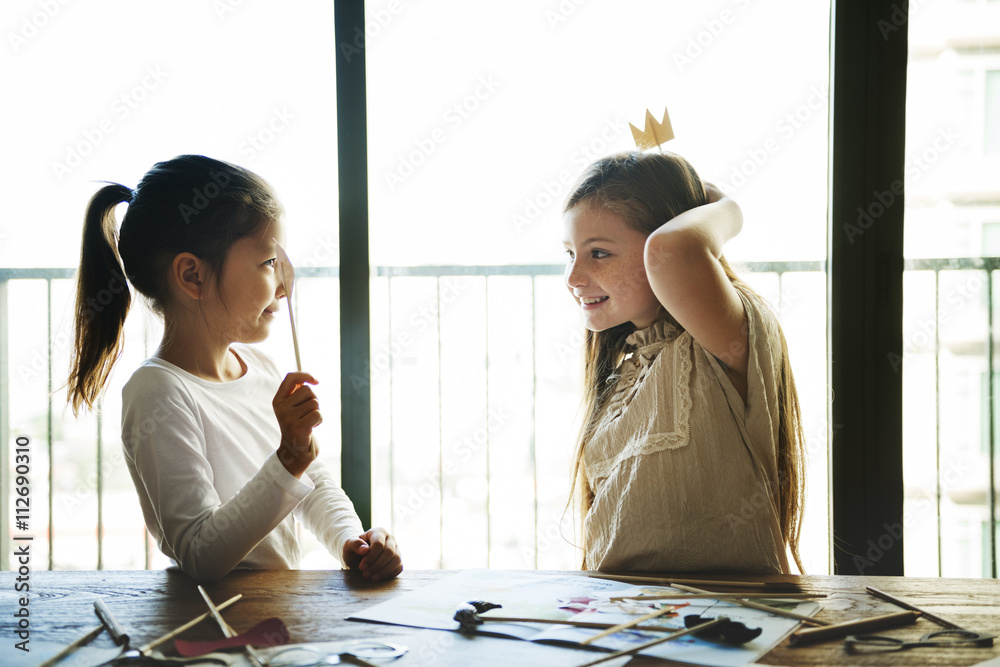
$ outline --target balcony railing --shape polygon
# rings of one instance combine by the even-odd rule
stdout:
[[[475,549],[477,564],[510,566],[515,541],[525,556],[520,566],[535,567],[548,564],[538,556],[552,537],[551,508],[557,504],[545,488],[539,489],[539,461],[535,445],[543,415],[536,414],[535,407],[539,399],[539,370],[545,361],[536,357],[539,324],[536,319],[545,316],[546,305],[537,295],[552,288],[564,270],[561,265],[512,265],[508,266],[378,266],[372,295],[383,293],[386,301],[372,310],[373,344],[373,369],[380,339],[388,342],[391,349],[409,322],[420,330],[431,329],[429,347],[437,365],[436,374],[423,385],[429,402],[439,412],[434,418],[414,426],[436,442],[422,443],[431,459],[436,449],[438,458],[427,465],[437,473],[414,477],[414,467],[407,457],[413,454],[398,443],[406,441],[410,427],[402,413],[412,402],[398,391],[409,382],[422,382],[423,378],[407,379],[408,363],[421,357],[422,344],[403,351],[388,349],[385,373],[371,379],[373,413],[382,425],[373,429],[373,456],[377,457],[375,494],[382,498],[381,507],[396,521],[420,479],[420,489],[429,488],[425,505],[436,505],[436,510],[421,509],[425,516],[405,526],[394,526],[394,530],[430,531],[426,553],[440,555],[430,566],[470,565],[461,558],[446,558],[446,516],[454,516],[455,506],[467,502],[456,488],[457,478],[450,478],[443,468],[453,462],[445,460],[446,441],[451,443],[455,436],[446,433],[449,416],[444,414],[454,406],[446,396],[447,371],[442,368],[442,348],[450,344],[443,343],[442,314],[448,304],[442,301],[442,281],[457,280],[473,281],[479,286],[468,295],[482,321],[461,324],[488,337],[495,328],[496,312],[518,312],[519,326],[525,327],[524,341],[530,341],[529,358],[510,363],[524,371],[515,389],[526,407],[521,416],[527,421],[503,437],[516,438],[519,450],[507,458],[515,459],[524,454],[525,486],[530,497],[515,508],[503,484],[497,484],[490,462],[502,468],[505,459],[489,453],[491,436],[500,439],[488,426],[482,430],[485,450],[485,470],[467,474],[485,480],[485,497],[470,502],[478,517],[485,513],[485,525],[478,531],[483,544]],[[922,276],[929,275],[934,311],[937,315],[951,296],[944,284],[954,280],[955,271],[964,276],[981,275],[981,290],[965,300],[969,308],[956,313],[972,318],[983,314],[982,336],[968,341],[949,340],[935,315],[932,332],[918,339],[908,334],[902,364],[925,357],[932,355],[935,390],[933,399],[935,468],[932,485],[913,489],[914,494],[930,494],[935,508],[938,571],[949,554],[942,552],[943,536],[948,530],[942,509],[956,498],[973,498],[975,509],[986,527],[982,536],[984,573],[996,567],[997,488],[995,430],[996,412],[993,382],[987,382],[982,398],[983,421],[981,458],[988,459],[989,476],[959,489],[947,486],[944,466],[949,459],[948,434],[942,430],[942,402],[940,393],[943,355],[974,357],[988,378],[994,378],[994,337],[993,278],[1000,267],[1000,258],[918,260],[907,261],[906,271],[919,282]],[[10,409],[10,380],[15,370],[10,362],[9,335],[11,327],[18,326],[18,317],[9,310],[8,285],[14,281],[45,280],[46,340],[32,366],[47,377],[48,401],[44,409],[44,424],[34,423],[33,448],[45,454],[36,458],[46,462],[46,470],[32,469],[33,492],[44,492],[48,515],[44,525],[48,545],[48,565],[51,569],[59,563],[54,523],[57,459],[53,449],[58,440],[56,415],[62,412],[62,405],[54,405],[53,392],[64,369],[54,370],[53,349],[54,284],[65,286],[74,274],[71,269],[0,269],[0,463],[5,492],[0,495],[0,533],[8,543],[3,549],[0,569],[9,569],[9,536],[14,535],[10,487],[13,438]],[[87,482],[96,499],[96,522],[82,531],[97,542],[96,561],[86,567],[105,567],[106,471],[108,467],[102,457],[117,449],[116,442],[104,443],[99,410],[94,461],[91,467],[94,479]],[[755,286],[770,280],[771,301],[782,316],[784,276],[823,273],[824,262],[771,262],[748,264],[748,277]],[[487,368],[475,377],[486,385],[473,391],[460,389],[466,399],[483,402],[477,409],[489,422],[491,405],[490,378],[506,369],[507,361],[490,346],[505,343],[501,341],[481,342],[481,353]],[[399,319],[408,304],[398,302],[408,294],[406,281],[434,283],[426,288],[428,312],[435,314],[425,320]],[[300,267],[295,271],[304,288],[297,298],[308,291],[309,281],[337,280],[337,268]],[[515,538],[504,524],[503,512],[519,513],[531,527]],[[143,539],[141,566],[150,567],[152,560],[149,539]],[[551,463],[543,461],[541,474],[546,474]],[[510,300],[495,303],[497,292]],[[497,355],[492,372],[489,367],[491,354]],[[817,412],[825,416],[825,406],[814,406]],[[814,298],[826,299],[824,292]],[[557,494],[564,500],[564,489]]]

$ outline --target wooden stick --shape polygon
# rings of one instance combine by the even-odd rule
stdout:
[[[924,617],[941,626],[950,629],[962,629],[957,625],[931,613],[927,612],[889,594],[874,588],[870,586],[866,586],[866,590],[870,593],[905,609],[923,614]]]
[[[289,314],[297,370],[301,373],[302,369],[292,299],[294,280],[294,268],[285,250],[273,239],[275,244],[277,268],[280,273],[283,287],[285,288],[286,304]],[[317,455],[316,444],[311,437],[309,441],[310,454],[314,459]]]
[[[708,629],[718,624],[729,621],[728,617],[720,617],[712,621],[701,624],[693,628],[688,628],[677,632],[662,638],[659,638],[632,648],[608,654],[594,661],[585,664],[579,667],[590,667],[615,658],[631,655],[664,642],[679,638],[706,629]]]
[[[636,626],[643,622],[657,618],[674,611],[673,606],[665,606],[665,607],[622,624],[616,625],[609,628],[580,642],[581,645],[587,645],[599,639]]]
[[[585,574],[590,577],[606,579],[631,583],[663,583],[667,584],[678,583],[692,585],[701,585],[743,588],[776,588],[799,591],[800,587],[792,582],[753,582],[687,579],[673,578],[663,578],[643,576],[605,574],[600,572],[586,572]]]
[[[725,601],[743,606],[798,620],[815,625],[822,626],[827,626],[832,625],[830,622],[818,620],[812,617],[788,611],[778,608],[753,602],[739,598],[733,598]],[[671,586],[678,589],[694,593],[705,594],[710,592],[676,583],[671,584]]]
[[[139,652],[143,654],[168,640],[173,638],[211,616],[211,612],[207,612],[158,638],[155,639],[139,649]],[[221,611],[242,598],[242,594],[238,594],[228,600],[216,606],[217,609]]]
[[[643,601],[683,599],[709,599],[728,600],[732,598],[795,599],[803,599],[826,598],[825,594],[790,593],[786,594],[776,593],[772,594],[764,593],[707,593],[703,594],[675,594],[610,597],[611,602],[631,601]]]
[[[215,620],[223,634],[227,638],[231,638],[237,634],[226,622],[204,588],[198,584],[198,590],[207,605],[212,616]],[[267,667],[267,664],[256,650],[249,644],[244,647],[246,653],[252,658],[262,667]]]
[[[297,370],[300,371],[302,370],[297,334],[292,305],[290,301],[288,304],[289,315],[291,326],[294,350],[296,360]]]
[[[105,627],[103,623],[87,631],[84,635],[67,646],[61,651],[39,665],[37,667],[49,667],[62,659],[63,657],[72,652],[82,645],[88,642],[98,635]]]
[[[604,623],[580,621],[535,618],[513,617],[504,617],[482,616],[480,614],[479,619],[483,621],[511,623],[536,623],[566,625],[576,627],[591,629],[606,629],[614,626],[616,624],[608,623]],[[638,625],[631,629],[646,631],[673,632],[677,628],[669,628],[664,626],[654,625]]]
[[[790,636],[789,641],[790,646],[802,646],[818,642],[845,637],[852,634],[867,633],[887,628],[893,628],[914,623],[921,614],[913,611],[902,611],[865,619],[860,619],[829,626],[799,630]]]

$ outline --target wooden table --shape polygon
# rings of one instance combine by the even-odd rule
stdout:
[[[280,616],[290,628],[293,642],[322,641],[406,634],[412,630],[396,626],[344,621],[346,617],[406,591],[415,590],[453,573],[448,571],[406,571],[397,580],[369,585],[352,572],[338,571],[311,571],[236,572],[205,587],[217,604],[240,592],[244,599],[224,612],[227,622],[242,631],[268,616]],[[30,624],[32,641],[69,643],[97,622],[92,602],[102,596],[139,645],[193,618],[205,610],[194,581],[184,574],[171,571],[40,571],[30,573]],[[972,630],[1000,634],[1000,580],[827,576],[760,576],[743,578],[756,581],[795,581],[806,591],[827,594],[817,618],[837,622],[897,611],[897,607],[865,593],[865,585],[874,586]],[[794,649],[785,641],[760,660],[771,665],[973,665],[1000,656],[1000,641],[993,648],[919,648],[897,653],[870,655],[847,654],[840,640]],[[1,572],[0,577],[0,663],[16,641],[14,612],[23,593],[15,592],[16,572]],[[939,627],[922,618],[915,625],[881,633],[914,639]],[[184,639],[218,639],[218,628],[207,622],[185,632]],[[665,664],[654,660],[633,660],[632,665]],[[714,575],[731,581],[741,577]],[[94,642],[109,640],[103,635]]]

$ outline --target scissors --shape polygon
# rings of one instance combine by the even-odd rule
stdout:
[[[848,651],[859,652],[898,651],[911,648],[925,646],[950,647],[965,644],[972,644],[976,647],[991,647],[996,636],[967,630],[954,623],[904,601],[876,588],[866,586],[866,590],[874,595],[906,609],[920,613],[933,622],[946,628],[925,634],[917,641],[908,641],[893,637],[878,635],[852,635],[845,638],[845,647]]]
[[[369,640],[358,640],[350,643],[345,651],[328,651],[317,645],[299,645],[283,648],[271,653],[268,662],[271,667],[313,667],[319,665],[334,665],[344,663],[374,667],[380,666],[368,660],[394,660],[408,652],[408,647],[398,644]]]
[[[934,631],[924,635],[917,641],[908,641],[895,637],[876,635],[850,635],[845,640],[845,646],[848,651],[858,652],[897,651],[917,647],[940,647],[945,648],[965,644],[972,644],[976,647],[991,647],[996,636],[957,628]]]

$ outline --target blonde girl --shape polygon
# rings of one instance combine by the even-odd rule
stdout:
[[[284,239],[281,207],[270,186],[256,174],[237,166],[198,155],[186,155],[154,165],[134,190],[114,183],[103,187],[92,197],[85,218],[78,286],[74,360],[69,381],[69,400],[74,410],[93,407],[122,349],[123,327],[135,288],[164,320],[164,335],[157,351],[136,370],[123,390],[122,436],[125,458],[140,500],[146,526],[160,548],[182,570],[201,582],[219,579],[234,569],[296,569],[300,557],[295,516],[346,566],[360,570],[370,581],[395,577],[403,569],[394,538],[381,528],[364,531],[349,499],[316,457],[312,430],[322,421],[312,375],[300,371],[282,376],[271,359],[251,345],[266,338],[285,292],[275,271],[276,243]],[[128,203],[119,232],[115,218],[115,207]],[[97,294],[101,308],[91,307]]]
[[[569,258],[564,278],[585,322],[584,419],[573,464],[574,494],[582,512],[583,568],[596,570],[691,571],[787,573],[789,551],[799,568],[798,541],[802,501],[802,437],[798,401],[783,332],[767,304],[733,273],[722,254],[724,244],[742,230],[742,216],[737,204],[700,179],[690,164],[674,154],[628,152],[597,161],[580,176],[564,207],[565,245]]]

